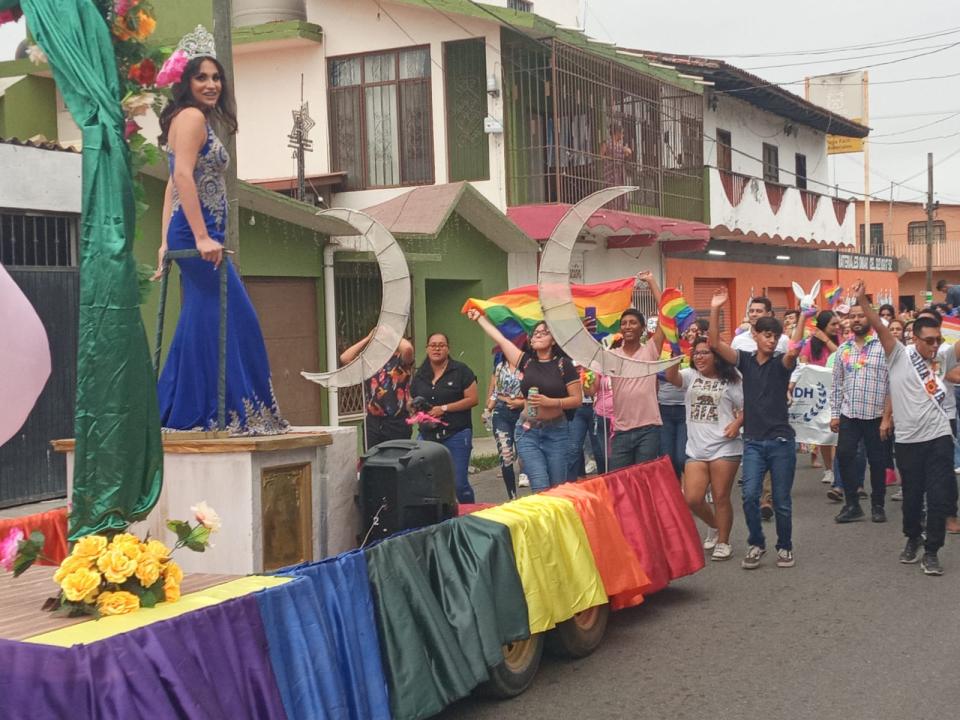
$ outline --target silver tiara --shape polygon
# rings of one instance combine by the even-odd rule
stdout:
[[[216,58],[216,52],[214,36],[201,25],[198,25],[194,31],[184,36],[181,40],[177,49],[183,51],[189,60],[199,57],[209,57]]]

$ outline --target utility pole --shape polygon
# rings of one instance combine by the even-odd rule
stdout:
[[[213,31],[218,59],[224,69],[227,82],[235,95],[236,84],[233,63],[232,34],[232,0],[213,0],[212,6],[213,14]],[[238,266],[239,250],[239,206],[237,188],[237,170],[236,137],[231,135],[220,134],[230,158],[230,162],[225,177],[228,211],[225,247],[234,252],[233,262]]]
[[[933,174],[933,154],[928,152],[928,170],[927,174],[928,178],[928,193],[926,209],[927,213],[926,232],[926,294],[927,306],[931,303],[933,298],[932,261],[932,257],[934,225],[934,219],[933,215],[934,211],[933,189],[934,185]]]
[[[864,235],[863,252],[868,255],[872,253],[870,176],[870,156],[869,137],[863,140],[864,166]],[[861,121],[864,125],[869,126],[869,77],[868,72],[864,70],[862,78],[862,91],[863,117]]]

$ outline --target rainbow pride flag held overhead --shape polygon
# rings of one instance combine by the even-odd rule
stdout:
[[[831,290],[825,293],[825,298],[831,308],[838,302],[840,298],[840,294],[842,291],[842,287],[838,285]]]
[[[675,288],[667,288],[661,295],[659,314],[659,326],[663,332],[665,340],[670,343],[675,352],[679,351],[681,337],[692,325],[696,319],[695,311],[688,304],[680,291]]]
[[[579,314],[596,338],[618,331],[620,314],[630,306],[635,279],[630,278],[591,284],[571,285],[571,293]],[[509,339],[513,340],[523,334],[529,334],[537,323],[543,319],[543,315],[536,284],[516,288],[488,299],[468,298],[461,310],[462,314],[473,308],[479,310]],[[596,328],[591,328],[594,317],[596,321]]]

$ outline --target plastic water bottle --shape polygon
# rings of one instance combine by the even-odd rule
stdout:
[[[932,305],[933,301],[933,294],[931,290],[927,290],[925,293],[925,305],[928,307]]]
[[[527,404],[527,416],[530,418],[536,418],[538,413],[538,408],[534,406]],[[533,386],[529,388],[527,396],[528,399],[534,396],[539,396],[539,387]]]

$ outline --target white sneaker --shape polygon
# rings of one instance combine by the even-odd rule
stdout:
[[[525,473],[520,473],[518,480],[518,487],[530,487],[530,483],[529,478]]]
[[[713,551],[711,558],[714,561],[722,561],[730,559],[732,555],[732,548],[730,544],[726,543],[719,543],[718,541]]]
[[[795,559],[792,550],[780,549],[777,552],[777,567],[782,568],[792,568],[795,564]]]
[[[758,568],[762,557],[766,551],[765,549],[754,545],[750,545],[745,556],[744,557],[741,562],[741,567],[746,570],[750,570]]]
[[[821,479],[821,482],[825,484],[832,485],[834,481],[834,474],[832,470],[825,470]]]
[[[714,528],[708,528],[706,536],[703,542],[703,550],[713,550],[717,546],[718,530]]]

